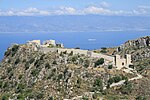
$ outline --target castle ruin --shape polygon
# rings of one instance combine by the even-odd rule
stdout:
[[[34,44],[35,48],[35,50],[39,49],[42,52],[47,53],[51,51],[52,52],[59,52],[57,53],[65,52],[70,53],[72,52],[74,54],[83,54],[83,55],[95,58],[104,58],[106,62],[107,61],[110,65],[111,64],[117,68],[118,69],[125,68],[123,67],[128,68],[130,64],[131,65],[132,65],[132,61],[131,56],[130,54],[126,54],[125,58],[124,58],[119,55],[111,56],[99,53],[95,53],[92,51],[87,50],[75,49],[71,48],[73,49],[63,48],[64,47],[63,44],[57,44],[56,44],[55,40],[48,40],[44,41],[42,45],[41,46],[40,40],[34,40],[32,41],[28,41],[28,44]],[[62,48],[57,47],[57,45],[58,45]],[[40,47],[40,49],[38,48],[36,47]],[[50,47],[51,46],[53,47]]]
[[[125,57],[126,58],[121,57],[120,55],[116,55],[115,58],[115,66],[119,69],[123,68],[124,67],[129,67],[129,65],[132,65],[131,55],[130,54],[126,54]]]

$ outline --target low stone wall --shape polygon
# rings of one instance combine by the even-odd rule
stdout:
[[[56,52],[57,50],[57,48],[53,48],[41,47],[40,51],[45,53],[52,52]]]

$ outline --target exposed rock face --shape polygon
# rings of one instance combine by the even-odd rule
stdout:
[[[127,54],[132,54],[132,57],[134,61],[139,60],[145,58],[149,58],[150,56],[150,36],[146,36],[146,37],[139,38],[135,40],[130,40],[126,42],[124,42],[126,43],[117,48],[117,53],[124,55]]]
[[[124,49],[127,48],[132,48],[130,47],[135,48],[146,48],[150,46],[150,36],[146,36],[146,37],[139,38],[135,40],[130,40],[126,42],[124,42],[126,43],[122,45],[118,48],[119,50],[119,51]]]

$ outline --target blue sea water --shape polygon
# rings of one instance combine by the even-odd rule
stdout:
[[[122,31],[118,32],[72,32],[54,33],[0,33],[0,60],[4,59],[3,58],[4,53],[9,46],[13,43],[23,44],[27,42],[26,41],[30,40],[39,39],[42,41],[44,40],[53,39],[57,41],[59,43],[63,43],[66,48],[72,48],[79,47],[82,49],[87,49],[91,50],[94,49],[98,49],[102,47],[109,47],[118,46],[124,43],[125,41],[138,38],[144,36],[150,36],[150,31]]]

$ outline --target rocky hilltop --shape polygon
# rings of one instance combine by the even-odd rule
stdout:
[[[124,43],[126,44],[124,44],[119,47],[118,46],[117,52],[119,52],[121,54],[126,54],[124,53],[131,54],[132,54],[134,61],[144,58],[149,58],[150,56],[150,36],[146,36],[146,37],[139,38],[135,40],[130,40],[126,42]]]
[[[130,40],[126,42],[124,42],[126,43],[121,46],[120,47],[121,50],[125,48],[132,48],[130,47],[135,48],[140,48],[149,47],[150,45],[150,36],[145,36],[147,37],[142,37],[134,40]]]
[[[136,70],[131,70],[131,71],[123,69],[118,70],[114,66],[110,65],[106,65],[103,58],[91,58],[87,56],[79,54],[75,54],[64,52],[59,53],[57,52],[52,52],[44,53],[40,51],[35,51],[32,46],[27,44],[21,45],[14,45],[8,48],[6,52],[3,60],[0,64],[0,98],[3,100],[13,99],[14,100],[31,100],[29,99],[38,100],[61,100],[65,99],[86,100],[95,100],[99,99],[110,100],[143,100],[150,97],[150,88],[149,90],[150,83],[149,78],[150,80],[150,72],[147,67],[141,70],[137,70],[143,75],[143,78],[138,80],[139,74],[137,74]],[[121,54],[128,53],[136,55],[142,50],[146,52],[141,53],[146,56],[136,56],[134,64],[135,67],[138,68],[137,66],[144,66],[145,63],[139,59],[144,59],[149,57],[147,55],[149,50],[149,43],[150,37],[144,37],[139,39],[126,42],[125,44],[119,47],[116,53]],[[149,66],[150,62],[146,62]]]

